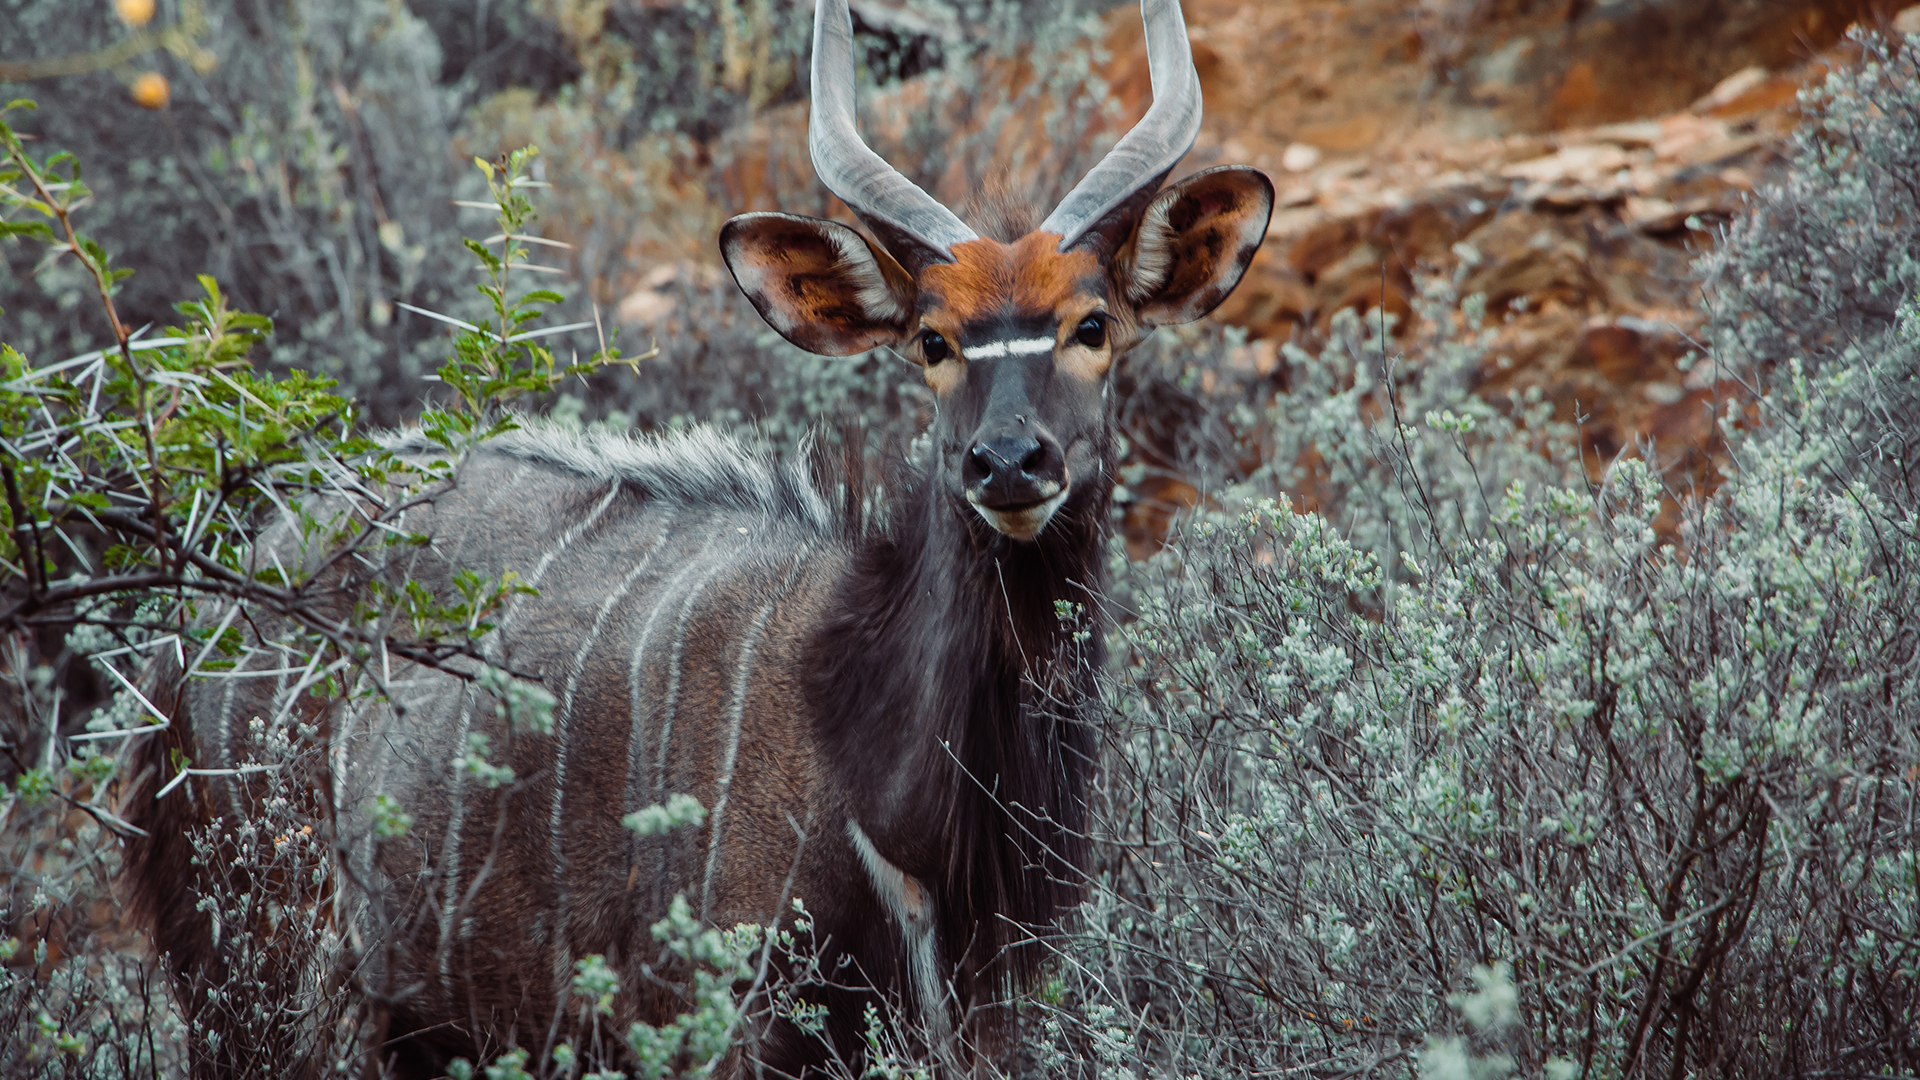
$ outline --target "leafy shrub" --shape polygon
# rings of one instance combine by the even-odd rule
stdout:
[[[439,327],[395,310],[397,300],[465,316],[478,311],[450,200],[474,192],[449,143],[464,104],[456,87],[442,87],[440,49],[428,26],[401,4],[356,0],[349,3],[186,5],[161,11],[158,22],[204,16],[196,53],[185,58],[158,51],[143,58],[171,84],[171,104],[163,114],[148,113],[129,100],[116,72],[70,75],[36,87],[45,107],[22,128],[52,150],[70,151],[93,166],[98,199],[88,212],[92,230],[107,246],[136,258],[142,271],[123,288],[119,302],[130,326],[170,321],[179,283],[204,273],[218,279],[239,308],[273,316],[283,329],[268,346],[275,364],[328,374],[377,415],[392,418],[411,401],[406,388],[431,369]],[[77,354],[104,342],[86,313],[86,284],[63,262],[38,264],[18,249],[5,254],[0,275],[0,306],[8,310],[10,342],[28,355]],[[0,55],[14,57],[81,56],[127,35],[106,4],[85,7],[12,0],[0,17]]]
[[[1106,1062],[1199,1076],[1291,1071],[1440,1076],[1778,1075],[1911,1073],[1920,1051],[1920,821],[1912,791],[1920,770],[1920,641],[1914,630],[1920,501],[1908,482],[1920,340],[1912,258],[1919,93],[1911,51],[1865,39],[1870,63],[1809,97],[1824,118],[1796,143],[1790,182],[1768,193],[1710,263],[1716,360],[1745,373],[1757,397],[1725,404],[1736,471],[1713,497],[1685,503],[1681,542],[1662,544],[1652,526],[1665,492],[1646,460],[1620,459],[1597,489],[1545,451],[1551,434],[1522,401],[1500,413],[1468,393],[1463,343],[1434,342],[1395,371],[1378,340],[1349,321],[1320,356],[1290,351],[1293,393],[1277,409],[1275,480],[1308,483],[1325,511],[1301,515],[1280,500],[1202,516],[1160,560],[1130,569],[1111,700],[1117,720],[1101,802],[1105,844],[1084,936],[1067,944],[1056,999],[1031,1018],[1058,1069],[1107,1075]]]
[[[273,330],[266,317],[235,311],[214,279],[201,276],[202,298],[175,307],[183,324],[146,337],[122,318],[117,286],[125,276],[74,218],[93,198],[70,156],[39,157],[0,121],[0,233],[68,261],[82,273],[110,347],[40,365],[0,343],[0,621],[5,699],[5,876],[0,878],[0,924],[24,936],[4,946],[22,965],[0,980],[0,1016],[25,1017],[0,1043],[0,1066],[10,1075],[124,1075],[178,1070],[186,1053],[202,1053],[244,1073],[277,1071],[296,1056],[351,1064],[364,1041],[364,988],[345,978],[356,961],[328,914],[322,869],[333,860],[310,776],[325,747],[297,704],[367,677],[390,652],[424,664],[466,654],[512,583],[462,579],[463,599],[425,597],[415,590],[342,596],[324,569],[369,548],[415,542],[394,523],[415,498],[430,495],[441,474],[432,468],[396,471],[393,456],[355,433],[357,414],[324,378],[257,373],[247,357]],[[513,425],[503,403],[618,358],[611,352],[563,365],[540,343],[549,331],[529,325],[562,296],[542,289],[523,292],[531,209],[524,152],[482,169],[501,235],[470,246],[481,266],[488,325],[465,324],[437,378],[453,398],[422,416],[421,429],[456,458],[475,442]],[[142,834],[115,805],[125,798],[163,798],[190,775],[258,775],[257,811],[182,838],[202,864],[228,868],[198,900],[222,952],[219,979],[190,987],[182,1002],[197,1038],[183,1051],[186,1027],[171,1013],[110,880],[120,864],[119,839]],[[251,719],[242,765],[209,769],[175,756],[166,776],[128,775],[129,748],[170,726],[141,670],[172,663],[188,677],[276,679],[275,712]],[[112,693],[102,708],[64,699],[56,663],[91,667]],[[319,556],[308,566],[254,541],[275,524]],[[382,828],[405,829],[404,808],[382,815]],[[236,620],[273,632],[245,639]]]
[[[1920,96],[1914,88],[1920,72],[1911,35],[1903,45],[1860,33],[1861,62],[1800,95],[1811,121],[1793,134],[1791,145],[1796,166],[1781,185],[1760,194],[1750,215],[1731,224],[1721,251],[1707,261],[1712,356],[1723,376],[1742,378],[1755,389],[1783,379],[1778,367],[1796,358],[1815,380],[1845,377],[1843,394],[1821,405],[1820,416],[1845,443],[1851,461],[1834,461],[1835,478],[1856,476],[1878,487],[1905,487],[1915,465],[1915,387],[1905,368],[1911,357],[1896,326],[1920,291]],[[1792,418],[1767,409],[1766,420],[1793,423]]]

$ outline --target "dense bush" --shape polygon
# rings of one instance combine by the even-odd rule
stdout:
[[[1734,472],[1711,498],[1664,492],[1647,460],[1626,456],[1590,487],[1524,401],[1496,408],[1467,392],[1473,342],[1441,341],[1389,363],[1378,337],[1349,322],[1318,357],[1292,351],[1293,392],[1274,412],[1282,450],[1271,467],[1279,489],[1309,478],[1325,514],[1302,515],[1271,501],[1201,517],[1161,559],[1132,568],[1112,694],[1115,721],[1101,814],[1108,831],[1084,937],[1064,945],[1057,1004],[1033,1017],[1062,1069],[1143,1061],[1183,1076],[1304,1073],[1451,1076],[1907,1075],[1920,1063],[1920,675],[1920,499],[1909,482],[1920,352],[1915,266],[1920,89],[1912,54],[1864,38],[1870,62],[1807,98],[1822,119],[1796,139],[1788,183],[1766,192],[1709,263],[1714,356],[1752,391],[1722,403]],[[1680,541],[1664,544],[1651,526],[1665,495],[1685,498]]]
[[[190,775],[266,774],[261,814],[187,837],[202,861],[235,869],[199,900],[227,938],[222,979],[178,1003],[195,1022],[224,1013],[228,1045],[209,1035],[195,1045],[250,1074],[283,1068],[295,1054],[351,1063],[363,1045],[367,986],[351,978],[362,957],[341,938],[319,887],[332,851],[317,832],[311,763],[324,760],[324,743],[295,707],[309,694],[368,681],[383,694],[380,670],[389,654],[427,665],[472,654],[489,612],[515,591],[510,579],[462,578],[460,598],[340,589],[323,569],[371,550],[415,542],[396,522],[444,481],[444,469],[397,469],[394,457],[358,433],[357,411],[324,378],[257,372],[248,356],[273,330],[265,316],[236,311],[212,277],[200,277],[201,297],[175,305],[180,324],[147,337],[122,317],[115,288],[125,274],[75,219],[92,197],[70,157],[37,155],[0,119],[0,232],[73,265],[91,293],[88,311],[112,345],[62,362],[38,364],[0,343],[0,680],[0,777],[7,781],[0,890],[1,959],[18,965],[0,984],[0,1071],[8,1075],[147,1075],[181,1071],[184,1025],[164,1003],[156,971],[111,880],[121,862],[118,842],[143,832],[120,814],[133,791],[170,791]],[[488,310],[482,325],[466,325],[436,376],[450,400],[421,414],[420,429],[453,457],[514,423],[504,405],[619,357],[605,352],[573,365],[556,361],[533,324],[561,295],[526,288],[527,245],[518,241],[532,220],[522,153],[482,170],[500,235],[472,245]],[[283,687],[276,714],[250,720],[259,754],[236,768],[206,768],[176,757],[171,780],[130,773],[131,749],[170,723],[145,672],[169,655],[191,678],[235,678],[252,659]],[[256,543],[264,527],[281,527],[322,555],[311,568]],[[106,690],[104,703],[73,699],[74,676],[89,675]],[[273,640],[249,647],[234,624],[275,626]],[[255,876],[301,884],[277,895],[257,885]]]

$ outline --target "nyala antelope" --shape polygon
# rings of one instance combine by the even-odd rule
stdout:
[[[434,537],[429,548],[398,548],[370,571],[450,595],[455,571],[514,572],[539,592],[511,600],[482,646],[491,666],[538,676],[556,700],[551,734],[508,734],[493,696],[473,681],[426,666],[392,671],[392,700],[313,702],[263,649],[257,678],[157,682],[177,715],[171,731],[149,740],[131,875],[197,1033],[200,1073],[243,1073],[243,1047],[282,1054],[281,1075],[313,1073],[296,999],[327,986],[324,973],[285,971],[286,1016],[251,1019],[209,1004],[241,927],[218,927],[196,897],[230,867],[195,865],[187,836],[220,823],[230,836],[262,808],[262,776],[196,776],[155,800],[184,757],[205,768],[259,759],[257,717],[302,715],[326,751],[312,816],[330,851],[330,879],[303,895],[328,908],[378,1015],[379,1068],[401,1076],[438,1076],[450,1061],[584,1037],[572,982],[578,960],[598,953],[621,979],[608,1029],[668,1021],[685,1008],[649,930],[678,895],[709,925],[792,921],[783,901],[803,897],[834,989],[818,992],[828,1018],[823,1038],[774,1022],[731,1067],[797,1075],[837,1054],[857,1063],[864,1002],[876,999],[939,1039],[1035,972],[1031,946],[1079,898],[1096,634],[1114,460],[1111,365],[1153,328],[1201,319],[1233,290],[1266,233],[1272,184],[1251,167],[1215,167],[1162,187],[1200,128],[1200,91],[1178,0],[1143,0],[1154,100],[1145,118],[1031,232],[982,236],[873,153],[856,134],[848,0],[819,0],[812,57],[811,156],[821,179],[867,227],[778,213],[745,213],[724,224],[719,247],[740,288],[774,330],[804,350],[838,356],[891,347],[918,365],[937,402],[929,447],[888,491],[884,521],[844,465],[757,457],[708,429],[660,439],[571,434],[531,423],[466,457],[445,493],[407,513],[404,529]],[[686,794],[706,807],[705,821],[649,838],[621,826],[624,814]],[[481,733],[516,779],[494,789],[460,764]],[[375,835],[379,796],[414,815],[404,836]],[[402,433],[392,443],[402,454],[429,455],[426,440]]]

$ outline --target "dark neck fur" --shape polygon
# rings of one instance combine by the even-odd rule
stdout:
[[[1086,717],[1102,655],[1095,614],[1104,579],[1105,541],[1110,492],[1104,483],[1066,506],[1032,544],[1005,539],[923,477],[915,477],[895,530],[864,540],[817,654],[815,704],[832,761],[854,796],[853,813],[886,857],[933,888],[942,946],[959,973],[999,980],[1031,974],[1038,952],[1008,947],[1023,936],[1009,921],[1039,928],[1051,924],[1079,899],[1078,877],[1084,865],[1085,789],[1095,742]],[[1063,622],[1055,605],[1069,600],[1078,614]]]

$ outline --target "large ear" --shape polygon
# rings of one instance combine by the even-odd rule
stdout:
[[[1246,166],[1224,166],[1196,173],[1158,193],[1143,212],[1130,246],[1116,263],[1117,274],[1142,328],[1185,323],[1201,318],[1225,300],[1239,282],[1265,236],[1274,201],[1273,183],[1261,172]]]
[[[720,232],[720,250],[737,283],[768,324],[794,345],[813,353],[843,357],[905,338],[915,305],[916,284],[890,255],[867,242],[857,231],[836,222],[780,213],[749,213],[730,218]]]

